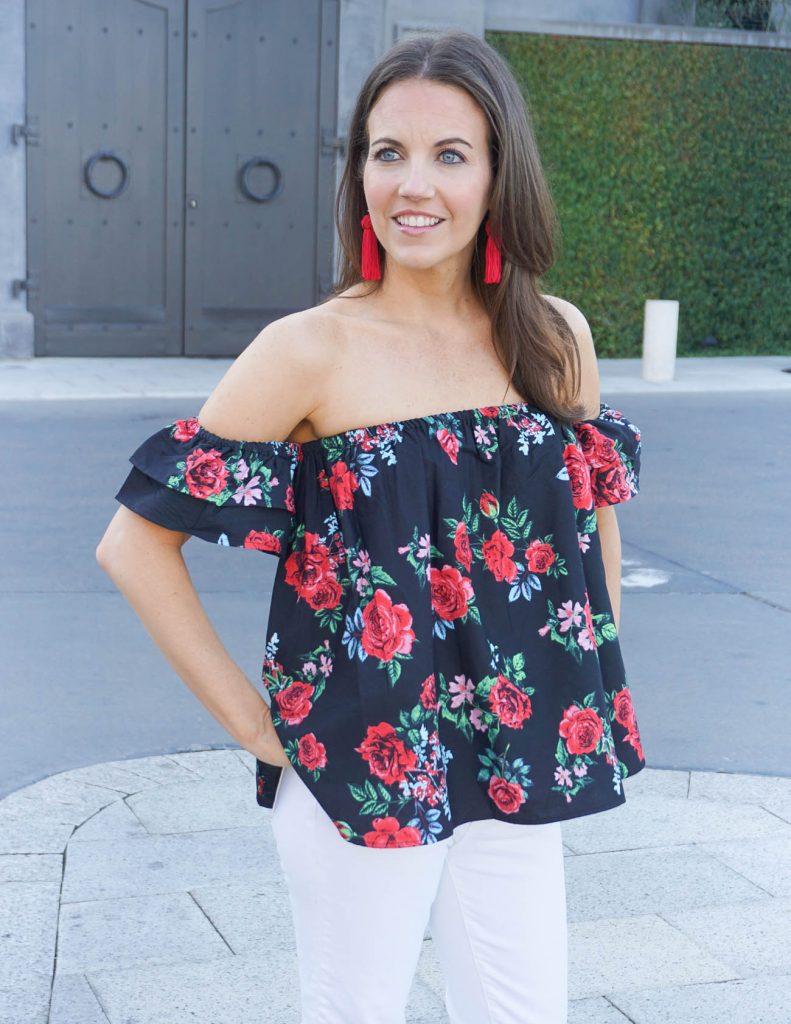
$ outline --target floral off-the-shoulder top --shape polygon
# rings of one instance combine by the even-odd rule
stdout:
[[[275,728],[291,763],[347,842],[377,849],[428,844],[447,838],[463,822],[491,818],[527,825],[561,820],[614,808],[625,801],[623,780],[646,766],[606,582],[595,510],[626,501],[638,493],[641,441],[639,428],[603,401],[598,417],[568,426],[529,402],[468,409],[372,425],[305,442],[236,440],[215,436],[193,416],[161,427],[129,456],[133,466],[115,498],[152,522],[214,542],[271,554],[278,559],[264,646],[262,677]],[[256,800],[270,809],[285,767],[256,761]]]

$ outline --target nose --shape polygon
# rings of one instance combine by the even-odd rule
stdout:
[[[404,163],[406,170],[399,188],[399,195],[403,197],[431,197],[434,193],[434,188],[422,164],[417,161]]]

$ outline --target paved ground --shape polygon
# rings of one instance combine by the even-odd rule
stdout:
[[[779,543],[767,544],[754,527],[765,499],[761,474],[788,481],[787,414],[781,418],[791,391],[791,356],[728,360],[717,357],[678,361],[677,381],[657,386],[640,380],[638,360],[601,360],[603,398],[625,393],[661,399],[677,421],[683,391],[709,409],[715,391],[745,419],[778,423],[751,460],[738,460],[706,484],[696,499],[744,523],[741,546],[730,544],[722,559],[763,566],[756,582],[721,584],[710,570],[711,595],[761,608],[761,641],[739,648],[743,625],[724,623],[734,638],[725,660],[746,659],[733,678],[718,677],[709,660],[675,662],[672,642],[661,648],[668,692],[689,718],[675,719],[677,751],[669,735],[652,744],[651,729],[642,729],[646,750],[673,751],[673,764],[686,759],[685,768],[659,767],[659,757],[627,784],[625,806],[563,823],[569,916],[571,1024],[789,1024],[791,1020],[791,785],[787,770],[787,730],[781,710],[787,700],[788,570],[784,525],[777,525]],[[0,802],[0,1024],[299,1024],[297,972],[288,900],[266,811],[254,804],[253,760],[244,750],[216,749],[115,760],[66,769],[18,789]],[[0,362],[0,401],[27,403],[48,399],[195,398],[208,394],[228,360],[41,360]],[[777,731],[770,763],[783,766],[770,774],[744,770],[766,754],[754,743],[730,752],[729,771],[698,768],[702,738],[749,714],[739,702],[746,685],[763,697],[750,711],[763,735]],[[656,629],[679,637],[683,620],[697,617],[697,631],[706,639],[723,613],[703,615],[698,583],[667,619],[657,606],[642,605],[629,622],[653,621],[653,632],[636,633],[635,642],[656,656]],[[442,980],[428,934],[411,995],[409,1024],[443,1024]],[[679,495],[676,478],[670,475],[653,503],[666,519]],[[692,708],[702,673],[720,696]],[[693,431],[688,442],[702,459],[712,441]],[[681,563],[689,537],[680,534],[672,553]],[[670,601],[655,592],[639,600]],[[769,646],[774,635],[785,656]]]

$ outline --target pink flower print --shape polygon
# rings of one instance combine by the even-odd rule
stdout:
[[[362,573],[357,579],[355,585],[355,589],[358,595],[364,595],[368,591],[369,587],[368,581]]]
[[[548,624],[538,630],[539,635],[544,636],[550,631],[552,625]]]
[[[571,787],[573,783],[572,782],[571,775],[568,769],[559,765],[554,774],[555,781],[560,784],[566,786]]]
[[[588,773],[588,769],[586,764],[582,763],[574,763],[572,770],[575,776],[580,777],[586,776]]]
[[[419,537],[417,552],[417,557],[425,559],[430,556],[431,542],[429,533]]]
[[[596,649],[596,644],[589,627],[587,626],[580,630],[577,636],[577,640],[579,645],[583,650],[592,651]]]
[[[238,481],[244,480],[247,476],[249,472],[249,467],[244,458],[240,458],[237,463],[233,473],[234,477]]]
[[[321,654],[319,661],[319,672],[326,677],[331,674],[333,665],[333,659]]]
[[[241,501],[246,506],[252,505],[261,500],[262,494],[260,487],[260,478],[257,474],[235,491],[232,496],[238,505]]]
[[[582,621],[581,616],[583,608],[578,602],[570,600],[563,603],[558,610],[558,617],[560,621],[559,629],[561,633],[565,633],[573,626],[579,627]]]
[[[311,661],[303,663],[302,670],[302,674],[307,677],[311,677],[315,675],[317,668],[315,662]]]
[[[488,727],[482,722],[482,708],[476,707],[470,712],[470,721],[474,727],[479,731],[486,732]]]
[[[456,676],[454,680],[449,682],[448,687],[449,692],[455,694],[451,702],[451,707],[455,709],[466,702],[472,703],[474,698],[474,686],[473,681],[462,674]]]
[[[364,549],[360,549],[354,559],[352,564],[361,570],[362,574],[367,575],[370,571],[372,563],[369,553]]]
[[[578,531],[578,538],[579,548],[581,552],[586,553],[590,546],[590,536],[587,534],[580,534]]]

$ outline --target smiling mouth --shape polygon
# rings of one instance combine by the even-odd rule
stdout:
[[[403,233],[409,235],[418,235],[434,229],[440,226],[445,221],[441,219],[432,224],[421,225],[419,226],[399,223],[396,217],[392,217],[393,222],[399,229]]]

